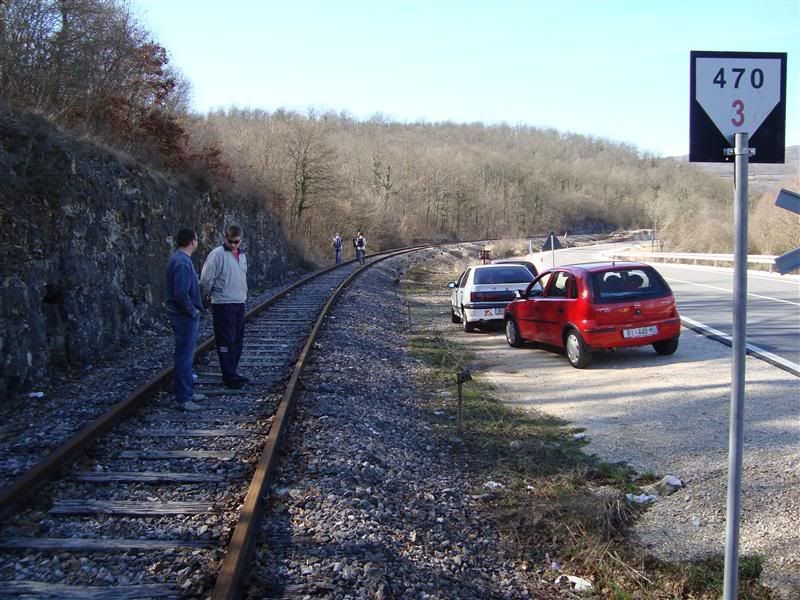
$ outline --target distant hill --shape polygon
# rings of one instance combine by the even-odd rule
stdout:
[[[785,148],[785,164],[766,164],[754,163],[749,166],[750,195],[752,196],[771,192],[797,181],[800,176],[800,146],[796,145]],[[734,172],[732,164],[720,163],[692,163],[698,168],[706,172],[715,174],[722,178],[733,178]],[[688,161],[688,155],[678,157],[682,160]]]

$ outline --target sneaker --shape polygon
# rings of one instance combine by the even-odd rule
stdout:
[[[184,411],[191,412],[202,410],[202,407],[195,403],[191,401],[187,401],[178,405],[179,409]]]
[[[192,378],[193,382],[195,382],[197,381],[199,377],[198,374],[194,373],[192,373]]]
[[[191,400],[194,401],[198,401],[207,400],[207,396],[201,393],[194,393]]]
[[[240,383],[245,384],[250,381],[248,377],[237,374],[233,376],[233,381],[238,382],[242,382]]]
[[[228,381],[224,382],[224,386],[229,389],[242,389],[246,383],[238,379],[228,380]]]

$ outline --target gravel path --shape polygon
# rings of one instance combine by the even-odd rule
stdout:
[[[572,369],[564,356],[533,348],[511,349],[500,331],[465,334],[458,326],[449,324],[449,302],[446,287],[441,295],[429,300],[441,304],[440,318],[449,339],[475,353],[479,360],[474,369],[495,384],[507,404],[536,409],[571,421],[574,427],[584,427],[590,442],[586,450],[610,462],[626,461],[641,473],[672,474],[684,480],[687,486],[676,494],[658,500],[637,523],[632,536],[651,554],[667,560],[694,559],[724,553],[731,367],[731,349],[684,328],[678,353],[671,357],[660,357],[649,347],[597,354],[587,370]],[[748,356],[746,363],[745,437],[740,555],[759,554],[766,558],[762,581],[784,598],[800,598],[800,496],[800,379],[757,359]],[[442,282],[452,279],[461,265],[442,263]]]
[[[569,591],[545,584],[523,563],[505,558],[499,534],[482,514],[480,483],[464,476],[463,467],[469,458],[459,454],[459,442],[434,431],[430,425],[433,410],[424,385],[426,367],[407,356],[403,347],[408,325],[404,300],[391,294],[392,282],[406,267],[406,259],[394,259],[389,265],[370,271],[341,298],[318,343],[327,353],[303,379],[305,390],[298,398],[297,423],[287,436],[287,451],[269,501],[269,512],[251,583],[251,597],[280,595],[341,598],[541,598],[568,597]]]

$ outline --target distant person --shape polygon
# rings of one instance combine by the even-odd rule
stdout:
[[[243,230],[239,225],[229,225],[225,231],[225,243],[210,252],[202,269],[200,283],[203,291],[211,297],[215,342],[224,386],[233,389],[240,389],[250,380],[237,373],[243,345],[245,305],[248,290],[247,281],[247,262],[245,254],[241,249]]]
[[[335,254],[335,263],[340,265],[342,258],[342,253],[343,241],[339,233],[336,233],[333,239],[332,244]]]
[[[166,278],[166,310],[171,323],[175,339],[174,366],[174,399],[179,408],[189,411],[196,411],[202,408],[191,400],[203,398],[193,393],[193,383],[192,366],[198,333],[200,316],[203,310],[197,274],[191,259],[198,245],[198,239],[194,230],[182,228],[176,236],[177,249],[169,259]]]
[[[356,257],[361,265],[365,264],[365,258],[366,240],[361,231],[359,231],[355,239]]]

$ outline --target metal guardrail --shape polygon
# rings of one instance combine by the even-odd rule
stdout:
[[[706,264],[710,263],[714,266],[718,266],[719,263],[728,264],[733,264],[734,260],[734,254],[712,254],[690,253],[644,252],[632,252],[627,251],[621,252],[608,253],[608,257],[612,259],[623,260],[640,260],[646,262],[654,261],[677,262],[687,262],[691,264]],[[775,265],[776,256],[768,255],[748,255],[747,260],[748,264],[753,264],[768,265],[768,271],[772,272]]]

